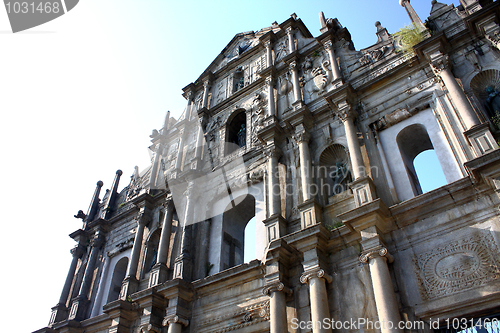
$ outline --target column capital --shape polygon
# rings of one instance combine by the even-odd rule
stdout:
[[[293,293],[291,289],[285,286],[282,282],[278,281],[270,284],[268,284],[262,289],[262,293],[267,296],[270,296],[272,292],[280,292],[282,291],[290,295]]]
[[[289,65],[289,69],[293,71],[296,71],[297,69],[297,62],[298,61],[294,60],[290,62]]]
[[[327,40],[327,41],[323,43],[323,45],[325,49],[325,50],[329,51],[327,50],[332,50],[333,48],[333,44],[331,40]]]
[[[163,207],[166,209],[170,209],[174,208],[174,204],[173,199],[172,197],[168,197],[163,204]]]
[[[189,91],[186,92],[186,99],[188,100],[188,104],[189,103],[193,100],[194,96],[193,92],[189,90]]]
[[[289,35],[293,33],[293,29],[290,25],[289,27],[287,27],[285,31],[286,31],[287,35]]]
[[[267,40],[263,42],[263,44],[266,48],[270,48],[272,43],[271,42],[270,40]]]
[[[99,248],[104,242],[104,235],[102,231],[97,231],[94,237],[90,242],[90,243],[92,247]]]
[[[70,252],[74,258],[75,257],[78,258],[82,256],[85,251],[84,247],[80,245],[78,245],[76,246],[70,250]]]
[[[344,122],[349,119],[354,120],[355,116],[351,106],[348,102],[344,100],[337,103],[337,108],[338,109],[333,112],[340,118],[342,122]]]
[[[268,157],[274,157],[278,158],[282,156],[283,153],[282,153],[281,149],[277,147],[274,144],[269,146],[264,149],[264,154]]]
[[[269,76],[265,78],[265,83],[268,87],[272,87],[270,86],[274,85],[274,83],[275,79],[271,76]]]
[[[185,318],[181,317],[177,315],[172,315],[164,317],[163,322],[162,321],[163,326],[167,326],[171,324],[177,324],[175,323],[181,324],[186,327],[189,325],[189,320]]]
[[[429,56],[430,64],[431,67],[433,71],[436,76],[440,76],[441,72],[445,70],[449,69],[449,56],[438,51],[434,53]]]
[[[190,181],[192,182],[188,182],[186,189],[183,194],[189,199],[194,193],[194,182]]]
[[[378,248],[367,250],[362,252],[359,258],[360,262],[363,263],[367,263],[372,259],[376,258],[381,257],[385,259],[390,263],[394,261],[394,257],[388,252],[387,248],[383,247],[376,247]]]
[[[209,79],[205,79],[203,82],[203,85],[205,89],[209,88],[211,84],[210,80]]]
[[[143,210],[141,210],[137,215],[135,218],[135,219],[138,224],[138,225],[142,225],[144,226],[148,224],[151,219],[151,217]]]
[[[297,143],[301,143],[303,142],[307,143],[310,141],[311,137],[311,136],[308,131],[304,128],[302,128],[298,130],[293,134],[293,136]]]
[[[325,279],[330,284],[333,280],[333,278],[322,269],[316,269],[312,271],[305,272],[301,275],[300,280],[301,283],[305,284],[309,283],[309,280],[313,278],[321,278]]]

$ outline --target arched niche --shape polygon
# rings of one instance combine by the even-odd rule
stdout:
[[[484,111],[487,118],[491,119],[494,124],[498,127],[500,127],[500,71],[493,69],[489,69],[480,72],[473,77],[470,83],[470,86],[475,97]]]
[[[348,184],[352,181],[351,168],[348,156],[347,150],[342,144],[332,144],[324,149],[320,155],[317,170],[317,175],[321,189],[321,194],[326,205],[328,202],[328,198],[346,191],[350,191]]]
[[[129,260],[128,257],[122,257],[116,264],[114,268],[108,295],[107,303],[118,300],[123,281],[125,277]]]

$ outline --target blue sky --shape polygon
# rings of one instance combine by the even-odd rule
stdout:
[[[357,50],[376,43],[374,22],[379,21],[391,34],[411,21],[397,0],[307,1],[246,1],[82,0],[71,12],[55,20],[22,33],[12,34],[5,11],[0,9],[0,41],[2,48],[0,55],[0,108],[3,120],[0,124],[0,145],[3,161],[0,168],[4,179],[2,203],[4,241],[0,243],[3,286],[10,286],[5,292],[13,311],[4,325],[4,331],[17,331],[20,322],[24,331],[33,331],[48,324],[51,306],[56,305],[71,259],[69,251],[75,244],[67,235],[81,226],[73,216],[80,209],[86,211],[97,181],[102,179],[105,188],[109,188],[116,170],[123,169],[121,188],[127,184],[136,164],[143,170],[149,163],[148,144],[152,129],[161,127],[167,109],[177,118],[186,106],[181,89],[195,80],[237,33],[260,29],[287,20],[293,12],[304,22],[314,36],[319,36],[319,12],[324,11],[326,17],[336,17],[350,31]],[[423,21],[430,12],[431,1],[413,0],[412,4]]]

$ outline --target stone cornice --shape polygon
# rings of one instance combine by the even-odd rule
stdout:
[[[391,216],[391,212],[390,211],[380,198],[379,198],[369,203],[342,214],[338,215],[344,224],[353,230],[360,231],[372,226],[375,226],[384,233],[389,232],[397,228]]]

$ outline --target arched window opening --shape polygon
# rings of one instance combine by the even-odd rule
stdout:
[[[160,234],[159,230],[156,230],[150,237],[147,243],[145,260],[143,268],[144,274],[149,273],[154,265],[156,264],[157,260],[158,250],[159,244]]]
[[[123,281],[127,272],[128,262],[129,261],[127,257],[123,257],[116,264],[114,269],[110,287],[109,292],[107,303],[118,300]]]
[[[437,173],[437,170],[443,173],[441,166],[438,162],[432,166],[426,165],[424,160],[424,167],[419,167],[420,172],[417,173],[414,162],[416,157],[423,152],[430,151],[435,155],[434,148],[425,127],[420,124],[414,124],[405,128],[397,135],[396,139],[401,156],[403,160],[413,194],[416,196],[424,193],[422,186],[421,181],[429,179],[433,173]],[[433,189],[442,185],[437,185],[431,189]],[[429,154],[424,154],[424,158]]]
[[[414,160],[414,166],[416,173],[418,179],[421,187],[422,192],[425,193],[442,186],[447,184],[445,176],[442,170],[436,154],[433,149],[424,151],[417,155]]]
[[[246,116],[245,112],[241,112],[235,116],[230,123],[227,129],[227,141],[226,139],[227,147],[227,155],[233,152],[239,148],[246,146]]]
[[[223,239],[221,261],[223,270],[246,262],[245,249],[249,248],[253,245],[255,257],[255,231],[252,232],[252,226],[246,229],[247,225],[255,216],[255,198],[249,194],[245,196],[236,198],[228,205],[223,215]]]
[[[328,198],[346,191],[350,189],[348,185],[352,180],[351,170],[347,153],[345,148],[339,144],[333,144],[325,149],[321,154],[319,162],[318,175],[320,179],[323,198],[324,196],[326,205],[328,202]]]
[[[255,249],[256,241],[256,220],[254,215],[247,224],[244,231],[244,262],[249,262],[253,260],[253,259],[257,259],[256,254],[256,247]]]

